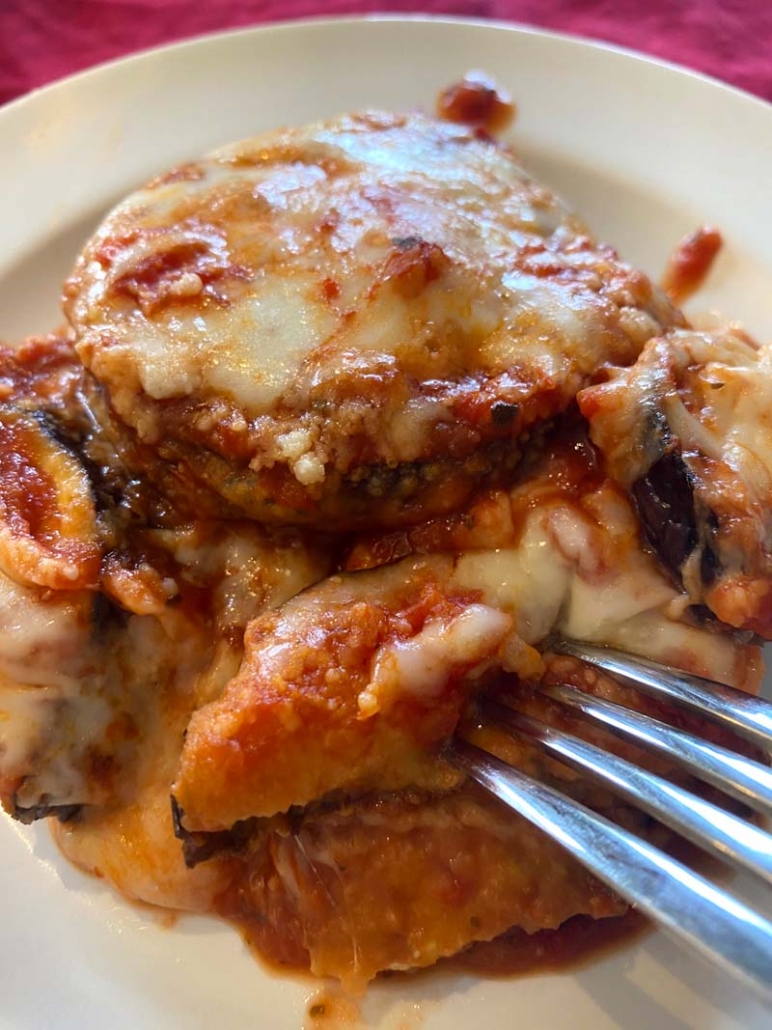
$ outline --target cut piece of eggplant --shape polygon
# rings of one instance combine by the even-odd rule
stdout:
[[[696,612],[704,605],[720,620],[736,628],[772,638],[772,354],[733,329],[715,334],[676,330],[647,344],[634,366],[621,370],[609,381],[579,393],[579,406],[589,422],[592,440],[603,454],[607,472],[633,495],[647,542],[687,593]]]

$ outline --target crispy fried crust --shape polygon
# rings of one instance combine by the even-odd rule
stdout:
[[[261,835],[230,889],[219,899],[220,912],[244,924],[260,948],[286,964],[310,968],[316,975],[341,977],[345,986],[358,990],[380,970],[423,967],[458,952],[474,941],[489,940],[514,925],[529,931],[558,925],[578,912],[601,918],[622,913],[627,907],[567,856],[560,847],[492,799],[467,786],[440,799],[411,796],[374,799],[337,810],[309,814],[293,833],[274,831]]]
[[[513,623],[509,617],[477,603],[475,593],[449,585],[453,562],[448,559],[410,562],[361,576],[335,577],[248,626],[243,667],[221,698],[195,713],[190,723],[173,792],[184,830],[214,832],[228,829],[239,820],[286,811],[335,791],[395,790],[415,784],[441,789],[459,778],[435,758],[436,750],[452,731],[479,675],[502,649]]]

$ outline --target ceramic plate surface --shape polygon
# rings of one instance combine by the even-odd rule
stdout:
[[[627,258],[657,277],[675,241],[703,222],[719,226],[728,242],[693,310],[729,315],[762,339],[772,337],[772,245],[768,180],[772,159],[772,107],[714,82],[629,53],[556,36],[498,25],[394,19],[299,23],[207,38],[109,65],[40,91],[0,111],[0,339],[49,330],[59,325],[58,289],[84,239],[110,204],[154,174],[229,141],[277,126],[372,106],[431,108],[438,90],[472,68],[486,69],[515,96],[520,112],[511,134],[526,164],[565,196],[597,231]],[[271,973],[253,961],[235,932],[213,920],[181,917],[172,928],[120,899],[102,884],[81,875],[57,855],[44,825],[25,829],[0,816],[0,1027],[69,1030],[163,1028],[300,1030],[320,985]],[[738,986],[689,956],[662,934],[654,934],[580,971],[504,981],[434,973],[377,983],[360,1005],[359,1025],[380,1030],[462,1030],[472,1026],[557,1030],[767,1030],[771,1017]]]

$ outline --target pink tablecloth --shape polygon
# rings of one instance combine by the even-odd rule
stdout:
[[[579,0],[412,0],[218,0],[207,3],[200,0],[0,0],[0,103],[85,67],[141,49],[208,32],[294,18],[382,12],[444,14],[515,21],[621,44],[701,70],[772,101],[772,4],[765,0]]]

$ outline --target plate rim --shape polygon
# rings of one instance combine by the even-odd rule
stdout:
[[[556,41],[568,42],[600,55],[612,53],[633,60],[639,67],[648,66],[657,71],[668,70],[703,85],[720,87],[722,91],[745,100],[755,100],[762,110],[772,110],[772,104],[716,79],[641,53],[590,39],[517,24],[492,20],[448,17],[385,15],[298,19],[203,34],[172,43],[150,48],[96,65],[65,77],[29,93],[0,109],[0,133],[7,131],[3,115],[48,99],[49,94],[66,89],[91,77],[98,84],[100,77],[116,68],[123,68],[128,65],[141,68],[142,62],[163,59],[165,55],[197,47],[208,42],[217,43],[250,35],[259,36],[313,27],[345,27],[353,25],[365,26],[375,23],[397,23],[404,27],[410,24],[429,25],[454,25],[463,28],[480,28],[486,30],[503,30],[522,37],[535,37],[549,42]],[[0,1014],[0,1025],[4,1025],[4,1019]]]
[[[201,33],[170,42],[157,44],[93,64],[32,89],[0,106],[0,123],[8,115],[47,97],[51,92],[79,84],[90,77],[98,77],[114,68],[122,68],[130,63],[152,61],[160,56],[209,43],[213,44],[251,35],[281,33],[299,29],[328,28],[371,24],[440,25],[479,29],[490,29],[543,38],[565,44],[591,48],[660,68],[732,94],[742,101],[772,112],[772,102],[710,74],[681,63],[598,38],[514,21],[450,15],[414,14],[377,12],[365,15],[313,16],[297,19],[289,18]]]

